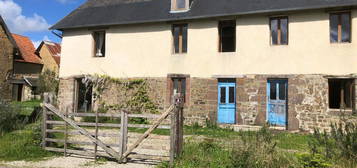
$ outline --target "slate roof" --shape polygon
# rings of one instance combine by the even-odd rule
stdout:
[[[15,61],[20,62],[33,63],[38,64],[42,64],[42,62],[40,58],[35,54],[35,48],[31,40],[27,37],[16,34],[12,34],[13,37],[16,43],[19,48],[21,55],[21,59],[15,59]]]
[[[73,28],[78,28],[104,26],[127,24],[142,23],[155,22],[172,21],[193,19],[226,16],[276,12],[326,8],[337,7],[342,7],[357,6],[357,0],[193,0],[189,11],[181,13],[170,13],[170,0],[89,0],[50,28],[61,30]]]
[[[49,41],[42,41],[38,48],[37,49],[36,53],[40,53],[39,52],[43,46],[46,46],[53,58],[59,67],[60,65],[60,61],[61,57],[60,59],[61,53],[61,45],[57,43]]]

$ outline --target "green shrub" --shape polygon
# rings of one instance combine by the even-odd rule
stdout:
[[[45,70],[39,77],[39,82],[38,80],[39,87],[38,85],[37,91],[42,94],[42,93],[49,92],[58,93],[59,83],[58,74],[57,76],[56,72],[49,70]]]
[[[2,102],[0,102],[0,135],[2,136],[6,133],[14,130],[23,128],[26,122],[26,118],[23,118],[19,117],[19,112],[22,110],[17,106]]]
[[[357,123],[349,122],[341,120],[340,124],[331,124],[331,133],[327,133],[326,131],[322,132],[315,128],[313,139],[309,143],[312,155],[322,155],[326,159],[334,161],[337,164],[349,165],[353,167],[357,166]]]
[[[317,154],[310,154],[305,153],[301,154],[297,154],[299,161],[303,166],[305,168],[327,168],[332,167],[331,163],[328,162],[323,155]]]

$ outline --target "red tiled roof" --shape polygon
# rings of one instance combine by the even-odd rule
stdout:
[[[61,45],[57,43],[46,41],[44,41],[44,45],[46,45],[46,46],[50,52],[54,59],[58,65],[59,67],[60,63],[61,47]]]
[[[15,41],[19,48],[21,55],[22,59],[16,59],[15,61],[31,63],[40,64],[42,64],[42,62],[40,58],[35,54],[35,48],[31,40],[27,37],[15,34],[12,34],[13,37]]]

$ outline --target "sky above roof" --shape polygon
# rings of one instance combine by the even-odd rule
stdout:
[[[0,0],[0,14],[5,21],[11,32],[22,35],[27,36],[32,40],[36,47],[39,45],[42,40],[58,42],[62,40],[51,33],[48,29],[49,27],[57,22],[61,19],[79,6],[87,0]]]

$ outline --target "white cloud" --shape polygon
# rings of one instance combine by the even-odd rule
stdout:
[[[0,13],[4,19],[9,28],[11,32],[21,34],[27,32],[39,32],[48,30],[50,26],[47,22],[45,18],[35,13],[31,16],[24,16],[22,13],[22,8],[12,0],[0,0]]]
[[[33,44],[36,49],[37,49],[39,45],[40,45],[42,41],[51,41],[47,35],[45,35],[42,40],[36,41],[32,41]]]

